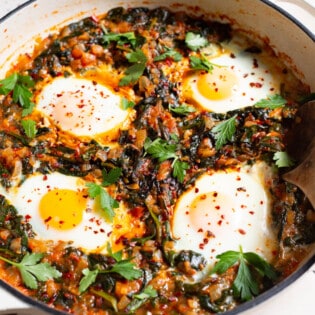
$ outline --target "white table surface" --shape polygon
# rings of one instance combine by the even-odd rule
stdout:
[[[305,274],[283,291],[252,309],[241,314],[244,315],[271,315],[275,314],[280,315],[308,315],[315,314],[315,263]],[[315,0],[271,0],[276,4],[280,6],[287,11],[293,16],[304,23],[309,30],[315,34]],[[17,299],[12,295],[0,288],[0,315],[24,314],[27,315],[44,315],[46,314],[36,309],[31,308],[26,304]],[[0,0],[0,18],[8,12],[25,2],[25,0]]]

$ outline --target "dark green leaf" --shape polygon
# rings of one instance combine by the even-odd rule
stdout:
[[[124,33],[108,33],[103,36],[104,45],[105,44],[107,44],[113,41],[118,43],[117,44],[120,46],[122,46],[126,44],[129,44],[134,47],[136,43],[136,37],[134,32],[128,32]]]
[[[154,298],[158,296],[158,294],[156,290],[150,285],[149,285],[140,293],[139,294],[135,294],[134,297],[141,300],[150,298]]]
[[[102,173],[103,173],[103,180],[102,185],[106,187],[117,182],[122,173],[122,169],[118,167],[112,169],[107,173],[105,169],[104,169]]]
[[[146,56],[141,49],[137,49],[137,50],[126,54],[126,56],[127,60],[131,63],[138,63],[145,64],[147,62],[147,58]]]
[[[6,95],[13,90],[16,84],[18,79],[18,75],[17,73],[13,73],[13,74],[6,78],[0,81],[0,94],[2,95]]]

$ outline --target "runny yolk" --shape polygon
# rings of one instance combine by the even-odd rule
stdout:
[[[66,189],[54,189],[45,194],[42,198],[39,205],[39,213],[45,224],[49,228],[53,228],[59,230],[69,230],[75,228],[82,221],[83,217],[83,213],[87,206],[87,201],[84,197],[83,192]]]
[[[197,88],[200,94],[204,97],[210,100],[223,100],[232,96],[233,90],[237,84],[237,78],[235,74],[225,67],[221,67],[215,66],[212,72],[201,74],[198,76],[197,83]]]

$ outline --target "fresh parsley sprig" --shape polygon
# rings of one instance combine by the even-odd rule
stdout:
[[[149,154],[154,158],[158,159],[158,162],[162,162],[169,159],[173,159],[172,165],[173,171],[173,176],[178,179],[179,182],[183,182],[186,171],[189,167],[188,163],[179,160],[179,156],[176,153],[178,147],[178,143],[169,143],[165,140],[158,138],[153,141],[151,139],[147,138],[145,142],[144,147],[145,151]]]
[[[162,61],[168,58],[170,58],[174,60],[176,62],[181,61],[183,57],[180,53],[173,49],[165,46],[164,48],[165,52],[155,57],[154,59],[155,63],[157,61]]]
[[[135,105],[136,104],[132,101],[127,100],[129,99],[123,98],[122,97],[121,106],[123,110],[126,110],[130,108],[133,108]]]
[[[237,115],[235,115],[230,118],[218,124],[214,127],[213,126],[212,131],[216,140],[216,144],[215,146],[217,150],[219,149],[229,141],[231,141],[236,130],[236,119]]]
[[[127,310],[132,313],[134,312],[140,307],[147,301],[152,298],[156,298],[158,296],[158,292],[150,285],[148,285],[143,291],[137,294],[134,294],[132,298],[133,298],[129,305],[127,306]]]
[[[122,260],[116,261],[116,262],[110,269],[104,270],[98,269],[90,270],[89,268],[85,268],[82,272],[83,276],[80,282],[79,286],[79,290],[80,294],[84,292],[95,282],[97,277],[99,274],[112,273],[116,273],[118,274],[127,280],[134,280],[138,279],[142,276],[142,272],[141,270],[136,268],[136,265],[129,260],[125,259],[127,260]]]
[[[114,209],[119,207],[118,201],[111,197],[109,193],[103,188],[115,183],[121,175],[122,171],[121,168],[114,168],[108,173],[103,169],[103,179],[102,184],[90,183],[85,184],[88,188],[88,193],[90,198],[98,198],[101,208],[103,209],[107,219],[112,222],[115,215]]]
[[[110,43],[111,42],[116,42],[118,46],[125,46],[123,45],[129,44],[133,47],[135,47],[137,42],[137,39],[134,32],[126,32],[124,33],[105,33],[103,36],[103,43],[106,45]]]
[[[35,105],[31,100],[33,96],[31,89],[35,84],[33,80],[30,76],[26,75],[22,75],[17,73],[13,73],[13,74],[6,78],[0,81],[0,95],[7,95],[12,92],[13,101],[19,104],[23,109],[22,114],[23,118],[31,113]]]
[[[191,56],[189,57],[190,61],[190,67],[194,70],[198,70],[205,71],[211,73],[214,68],[215,64],[211,63],[202,53],[201,56],[202,57]]]
[[[119,81],[119,86],[125,86],[130,84],[134,84],[140,78],[144,71],[146,67],[147,58],[146,56],[141,49],[137,49],[137,50],[126,54],[127,61],[134,64],[129,67],[128,67],[124,73],[125,76],[121,78],[120,83]]]
[[[192,51],[196,51],[199,49],[208,45],[208,40],[204,37],[199,34],[192,32],[188,32],[185,36],[185,42],[188,48],[192,50]]]
[[[239,252],[230,250],[223,253],[215,257],[218,259],[218,260],[211,272],[212,273],[222,274],[229,268],[237,264],[238,264],[238,269],[236,277],[233,283],[233,290],[237,296],[241,297],[241,300],[246,301],[251,299],[255,296],[259,294],[259,287],[257,277],[253,271],[254,269],[261,276],[266,277],[271,280],[276,280],[277,274],[274,268],[265,260],[255,253],[251,252],[243,252],[242,248],[241,246]]]
[[[274,153],[273,159],[278,168],[286,167],[290,167],[294,165],[295,164],[293,160],[286,151],[279,151]]]
[[[2,260],[18,268],[20,272],[23,282],[28,288],[33,289],[38,289],[38,281],[46,281],[50,279],[58,279],[63,275],[56,268],[52,266],[48,263],[42,263],[38,262],[45,256],[41,253],[27,253],[19,263],[10,260],[4,257],[0,256],[0,260]]]
[[[259,101],[254,104],[254,107],[261,108],[265,108],[274,109],[279,108],[285,106],[285,105],[287,101],[282,96],[278,94],[275,94]]]
[[[177,107],[171,107],[173,106],[169,105],[169,110],[179,115],[184,115],[184,116],[194,112],[197,110],[195,108],[186,104],[181,104],[181,105]]]
[[[21,124],[27,137],[31,138],[31,139],[35,137],[38,131],[36,127],[36,122],[34,120],[30,119],[23,119],[21,122]]]

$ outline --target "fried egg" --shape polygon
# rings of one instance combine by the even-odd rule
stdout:
[[[185,250],[191,250],[202,254],[211,266],[215,261],[215,257],[219,254],[229,250],[239,251],[241,245],[244,252],[248,251],[255,252],[269,261],[273,259],[277,249],[275,234],[271,225],[271,208],[272,204],[268,189],[272,183],[273,173],[271,169],[267,164],[261,162],[251,166],[243,166],[239,169],[232,169],[225,171],[215,171],[206,173],[196,180],[195,185],[181,195],[176,204],[172,221],[172,231],[175,242],[176,251]]]
[[[123,97],[132,101],[133,94],[130,91],[122,93],[115,92],[112,86],[112,82],[104,82],[97,80],[96,72],[92,75],[90,74],[83,77],[76,77],[72,76],[66,77],[56,77],[44,83],[43,87],[36,97],[36,110],[49,119],[51,123],[63,131],[82,139],[93,139],[105,145],[116,139],[119,129],[125,129],[131,121],[134,113],[132,109],[126,110],[122,108],[122,103]]]
[[[212,63],[213,68],[210,72],[202,71],[188,71],[183,80],[182,94],[184,102],[190,103],[198,107],[202,110],[206,110],[219,113],[223,113],[245,107],[254,105],[256,102],[269,96],[280,92],[281,79],[281,75],[275,66],[271,65],[270,60],[267,61],[267,56],[257,54],[253,55],[244,51],[244,44],[232,42],[225,46],[219,46],[212,44],[201,51],[202,56]]]
[[[115,209],[116,213],[113,222],[109,222],[96,199],[89,198],[86,186],[86,182],[81,178],[65,175],[58,173],[44,174],[36,174],[28,178],[20,185],[7,190],[1,188],[0,193],[6,197],[14,206],[25,221],[31,224],[37,239],[45,241],[63,241],[80,248],[87,253],[91,252],[106,253],[108,242],[114,250],[121,249],[121,239],[126,238],[140,237],[144,231],[144,226],[130,215],[124,203],[121,201],[119,209]]]

